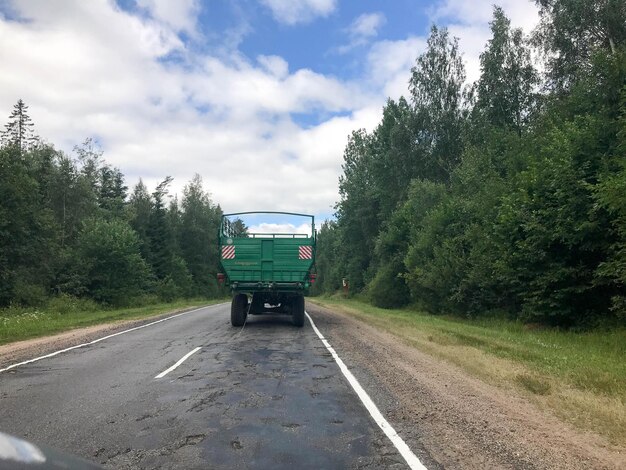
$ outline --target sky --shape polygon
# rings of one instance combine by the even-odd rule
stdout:
[[[431,23],[443,24],[460,40],[469,82],[479,78],[479,55],[489,38],[489,26],[494,2],[503,7],[513,24],[528,33],[539,22],[535,2],[523,0],[198,0],[0,0],[0,123],[20,97],[28,105],[37,135],[67,153],[87,138],[96,140],[107,162],[123,171],[131,188],[141,177],[151,190],[167,176],[175,177],[169,192],[180,197],[185,184],[198,172],[212,198],[226,212],[265,210],[314,214],[318,220],[332,217],[338,197],[338,180],[348,135],[359,127],[372,131],[380,120],[386,99],[407,96],[410,69],[423,51]],[[283,223],[273,216],[269,223]]]

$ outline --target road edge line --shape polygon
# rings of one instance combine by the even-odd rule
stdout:
[[[215,306],[223,305],[224,303],[220,304],[215,304],[202,307],[192,310],[180,313],[164,318],[142,325],[118,332],[99,338],[89,342],[77,345],[60,350],[41,356],[14,364],[8,366],[4,368],[0,369],[0,373],[31,363],[55,356],[76,349],[91,345],[110,338],[146,327],[172,319],[181,316],[185,315]]]
[[[305,310],[305,313],[314,331],[332,356],[342,372],[373,419],[394,445],[406,462],[409,467],[413,470],[428,470],[384,417],[376,405],[363,388],[355,377],[350,371],[331,345],[319,331],[310,315]]]

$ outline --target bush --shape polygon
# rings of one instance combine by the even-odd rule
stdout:
[[[94,312],[100,309],[99,305],[95,302],[91,300],[77,298],[66,294],[62,294],[48,300],[47,305],[47,310],[54,313],[63,314],[86,312]]]
[[[182,296],[181,288],[174,281],[169,275],[166,278],[158,283],[157,294],[160,299],[165,302],[171,302],[178,298]]]
[[[89,294],[98,301],[111,304],[122,305],[134,297],[140,295],[149,282],[150,274],[149,268],[139,253],[139,241],[137,233],[124,221],[91,219],[85,223],[79,238],[79,252],[83,259],[87,274]]]
[[[46,300],[46,289],[41,285],[31,283],[18,279],[15,283],[13,289],[13,302],[19,305],[28,307],[41,306],[45,304]]]
[[[153,293],[147,294],[149,293],[144,293],[137,296],[128,299],[126,303],[126,307],[143,307],[148,305],[152,305],[160,303],[160,299],[158,295]]]
[[[379,269],[376,275],[369,285],[368,290],[369,297],[372,303],[376,306],[384,308],[395,308],[404,306],[408,304],[410,299],[408,288],[403,277],[403,272],[404,268],[402,263],[395,261],[385,265]]]

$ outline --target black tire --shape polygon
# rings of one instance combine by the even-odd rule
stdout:
[[[231,304],[231,322],[232,326],[239,327],[244,325],[246,318],[247,314],[248,300],[246,294],[234,294]]]
[[[298,295],[292,299],[292,318],[293,324],[297,327],[303,327],[304,323],[305,313],[305,304],[303,295]]]

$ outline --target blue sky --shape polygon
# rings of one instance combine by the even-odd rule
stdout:
[[[168,174],[175,178],[170,192],[181,197],[185,183],[196,173],[201,174],[206,189],[225,211],[265,210],[313,213],[320,219],[331,216],[338,197],[337,182],[341,172],[342,154],[350,131],[360,128],[374,129],[386,99],[406,95],[410,69],[419,53],[423,52],[428,29],[433,22],[446,26],[459,38],[470,82],[479,76],[479,55],[489,37],[488,25],[494,0],[353,0],[89,0],[0,0],[0,62],[7,65],[0,74],[0,112],[8,116],[14,103],[21,97],[27,104],[39,135],[67,153],[88,137],[96,138],[108,161],[123,171],[132,187],[140,177],[152,188]],[[522,0],[499,1],[515,25],[529,32],[538,20],[534,2]]]
[[[281,56],[294,68],[311,68],[321,73],[336,75],[346,79],[359,77],[365,72],[362,58],[367,51],[368,40],[348,51],[342,53],[338,49],[341,45],[348,45],[352,39],[350,35],[353,22],[363,15],[380,15],[380,26],[371,28],[372,37],[363,39],[405,39],[408,35],[426,33],[429,24],[428,17],[424,14],[429,2],[400,0],[396,2],[372,1],[357,1],[340,3],[332,13],[320,20],[296,25],[277,24],[268,8],[251,2],[257,15],[256,28],[241,44],[241,51],[252,57],[261,53]]]

